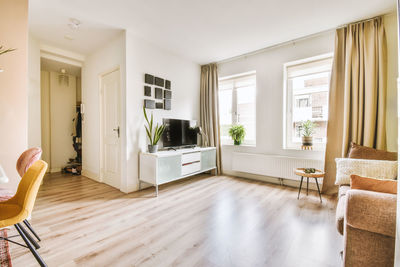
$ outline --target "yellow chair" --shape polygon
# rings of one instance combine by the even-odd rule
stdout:
[[[47,167],[47,163],[41,160],[38,160],[31,166],[23,176],[18,186],[16,194],[10,199],[0,203],[0,228],[2,228],[14,225],[20,235],[27,246],[21,245],[28,248],[41,266],[47,266],[36,250],[35,246],[33,244],[32,238],[20,224],[21,223],[28,218],[29,214],[31,214],[41,182],[45,174]],[[14,241],[7,239],[9,241],[15,243]]]

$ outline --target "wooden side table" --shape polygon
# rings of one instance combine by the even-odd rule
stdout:
[[[309,182],[309,178],[314,178],[316,182],[319,195],[321,204],[322,202],[322,200],[318,182],[317,178],[323,178],[325,174],[325,173],[319,170],[315,170],[315,173],[307,173],[303,170],[305,170],[305,168],[298,168],[294,170],[294,173],[299,176],[301,176],[301,180],[299,188],[298,195],[297,199],[299,199],[300,192],[302,187],[303,178],[306,177],[307,179],[307,196],[308,194]]]

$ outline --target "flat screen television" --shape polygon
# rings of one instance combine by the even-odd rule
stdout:
[[[188,120],[170,119],[163,119],[163,122],[166,127],[162,137],[163,143],[163,147],[168,148],[172,147],[193,146],[197,145],[197,133],[194,128],[197,122]]]

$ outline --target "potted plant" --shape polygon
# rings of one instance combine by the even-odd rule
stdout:
[[[165,129],[165,125],[156,125],[153,132],[153,114],[151,114],[150,122],[149,120],[144,106],[143,108],[144,116],[147,123],[147,126],[145,125],[146,132],[149,139],[149,142],[148,149],[150,153],[156,153],[158,149],[158,142],[160,139]]]
[[[311,120],[308,120],[301,123],[302,144],[304,146],[312,146],[313,144],[313,136],[315,125]]]
[[[13,51],[17,49],[5,49],[4,47],[0,45],[0,55],[2,55]],[[3,72],[3,70],[4,69],[0,68],[0,72]]]
[[[246,134],[245,129],[243,125],[232,125],[230,129],[229,130],[229,134],[232,138],[234,142],[234,145],[240,145],[244,139],[245,135]]]
[[[17,50],[15,49],[6,49],[2,46],[0,44],[0,55],[8,53]]]

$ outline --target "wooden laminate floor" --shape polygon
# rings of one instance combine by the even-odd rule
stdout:
[[[315,191],[307,197],[304,192],[297,201],[297,189],[237,178],[224,176],[198,176],[178,182],[161,186],[159,197],[154,197],[154,189],[150,188],[136,193],[124,194],[113,188],[81,176],[52,175],[46,178],[39,192],[31,223],[42,238],[40,253],[49,266],[247,266],[276,266],[280,267],[293,266],[340,266],[341,262],[339,252],[342,248],[342,239],[336,231],[334,222],[336,199],[324,197],[321,205]],[[13,263],[14,267],[25,266],[37,266],[36,261],[27,249],[10,244]],[[16,229],[12,229],[10,234],[16,234]]]

